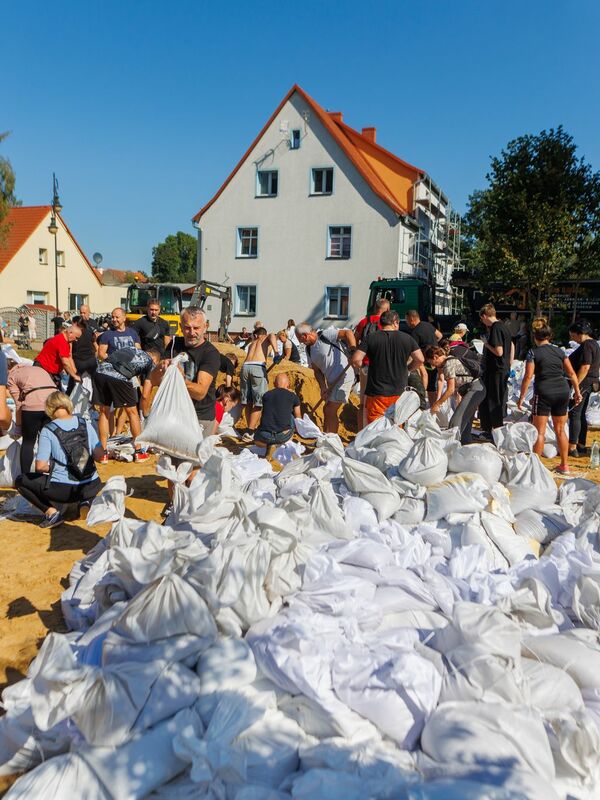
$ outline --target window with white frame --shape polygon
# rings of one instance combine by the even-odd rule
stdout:
[[[40,265],[47,265],[48,263],[48,253],[47,249],[43,248],[39,248],[38,254],[38,260]]]
[[[325,302],[325,317],[329,318],[346,319],[349,317],[349,287],[341,287],[326,287]]]
[[[351,256],[352,231],[351,226],[329,226],[328,231],[328,236],[327,257],[332,258],[349,259]]]
[[[40,305],[47,304],[48,294],[47,292],[32,290],[27,290],[27,300],[28,304]]]
[[[290,149],[299,149],[301,140],[301,133],[300,129],[294,129],[291,131],[290,144]]]
[[[76,293],[70,293],[69,298],[69,311],[78,311],[81,305],[88,305],[88,295]]]
[[[235,314],[239,316],[255,316],[257,304],[256,302],[257,296],[257,289],[256,285],[236,285],[235,304]]]
[[[278,170],[257,170],[257,183],[256,194],[260,197],[273,197],[278,195]]]
[[[57,251],[56,256],[56,260],[57,266],[64,267],[65,265],[65,255],[64,251]]]
[[[244,258],[256,258],[258,253],[258,228],[254,227],[250,228],[237,228],[237,257]]]
[[[333,168],[313,168],[311,174],[311,195],[325,195],[332,194],[333,190]]]

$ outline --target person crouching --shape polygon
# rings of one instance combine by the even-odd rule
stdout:
[[[301,418],[300,398],[289,389],[290,381],[287,373],[279,373],[274,380],[274,388],[263,395],[263,409],[259,426],[255,434],[254,441],[256,445],[267,447],[267,457],[274,447],[285,443],[291,439],[294,433],[294,418]]]
[[[39,526],[43,528],[52,528],[63,522],[66,509],[69,504],[78,503],[80,513],[83,506],[88,506],[102,487],[94,462],[101,461],[103,451],[95,431],[89,422],[73,414],[73,405],[68,395],[56,390],[46,399],[45,411],[51,421],[40,431],[34,472],[21,474],[16,480],[16,487],[19,493],[34,506],[45,513]]]

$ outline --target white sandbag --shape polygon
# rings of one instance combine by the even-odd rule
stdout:
[[[71,401],[73,404],[73,414],[80,416],[90,421],[91,401],[91,392],[88,391],[82,382],[77,382],[70,396]],[[83,379],[88,383],[87,379]]]
[[[349,538],[354,535],[346,523],[330,480],[317,480],[309,492],[309,505],[311,517],[315,528],[324,532],[330,536],[345,538]]]
[[[257,669],[253,653],[248,644],[242,639],[234,637],[220,637],[213,645],[203,653],[197,664],[196,671],[200,679],[199,699],[197,707],[205,724],[208,724],[224,692],[235,691],[251,684],[257,679]]]
[[[115,522],[125,516],[125,499],[127,495],[127,488],[125,477],[119,475],[117,476],[111,476],[104,485],[101,491],[93,500],[87,515],[86,524],[92,526],[105,522]]]
[[[17,780],[5,795],[6,800],[33,800],[37,798],[45,800],[65,800],[70,797],[79,800],[114,800],[115,795],[106,789],[95,773],[77,753],[68,753],[50,759]]]
[[[490,485],[500,480],[503,467],[503,461],[497,449],[489,443],[483,444],[471,444],[456,447],[448,452],[448,467],[450,472],[459,473],[466,472],[480,474]]]
[[[187,353],[176,357],[166,371],[153,401],[151,410],[141,434],[136,443],[146,447],[154,447],[169,455],[199,464],[198,450],[204,438],[202,429],[198,422],[196,412],[178,365],[187,361]]]
[[[580,575],[573,590],[573,596],[572,607],[575,617],[587,627],[600,632],[600,568],[587,574]]]
[[[434,438],[424,438],[416,441],[406,457],[398,465],[399,474],[407,480],[420,485],[426,486],[443,481],[446,475],[448,466],[448,457],[439,443]]]
[[[516,516],[514,527],[515,532],[524,539],[533,540],[542,544],[547,544],[568,529],[569,525],[566,520],[561,514],[561,510],[559,506],[549,508],[546,513],[529,509],[523,511]]]
[[[290,441],[277,447],[273,453],[273,458],[283,466],[291,461],[300,457],[304,453],[306,448],[299,442]]]
[[[541,718],[532,710],[516,706],[477,702],[442,703],[433,713],[425,725],[421,739],[421,746],[424,753],[437,762],[466,765],[507,765],[536,774],[550,782],[554,779],[555,769],[551,751]]]
[[[0,488],[14,488],[16,478],[21,474],[20,461],[20,448],[21,446],[19,441],[13,441],[0,459]]]
[[[394,404],[386,409],[385,417],[393,421],[394,425],[402,425],[419,410],[420,404],[420,399],[418,393],[411,389],[406,389],[399,397]]]
[[[396,521],[402,524],[411,525],[418,524],[424,520],[426,512],[426,507],[425,500],[406,496],[401,498],[399,509],[394,513],[392,518]]]
[[[584,703],[581,691],[575,682],[567,672],[552,665],[528,658],[522,657],[521,662],[521,669],[526,681],[529,698],[529,705],[536,710],[548,721],[564,715],[566,708],[570,713],[583,709]]]
[[[523,636],[522,653],[524,657],[537,660],[554,666],[564,670],[572,677],[581,690],[593,689],[600,689],[600,650],[597,633],[586,630],[579,630],[545,636]]]
[[[487,535],[504,556],[511,566],[518,564],[527,558],[534,558],[535,556],[528,541],[517,535],[512,525],[500,516],[485,511],[481,513],[481,521]]]
[[[351,491],[358,494],[375,508],[380,521],[387,519],[400,507],[400,498],[388,480],[376,467],[351,459],[344,459],[342,467],[345,483]]]
[[[510,505],[515,515],[525,510],[530,509],[543,511],[556,502],[558,491],[554,478],[542,463],[538,456],[532,453],[520,453],[506,458],[506,469],[508,478],[506,487],[510,493]]]
[[[314,439],[322,436],[322,432],[319,428],[309,417],[306,412],[301,419],[295,418],[294,423],[297,434],[302,438],[310,439]]]
[[[520,453],[531,453],[537,439],[537,431],[533,425],[527,422],[516,422],[507,424],[493,430],[492,433],[496,447],[501,451],[509,455]]]
[[[278,788],[287,776],[297,771],[299,764],[298,748],[307,740],[307,736],[297,722],[287,717],[278,710],[270,709],[265,716],[242,732],[233,742],[233,747],[244,755],[247,781],[274,789]]]
[[[592,427],[600,427],[600,391],[591,393],[586,411],[586,420],[588,425]]]
[[[489,487],[486,481],[477,474],[469,473],[463,473],[450,475],[442,483],[429,485],[427,491],[427,511],[425,519],[430,522],[441,519],[452,513],[475,513],[481,511],[487,507],[489,498]]]

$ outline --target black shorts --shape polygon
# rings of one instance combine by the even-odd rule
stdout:
[[[136,407],[138,402],[137,390],[128,380],[115,378],[102,373],[96,372],[93,378],[94,389],[93,400],[93,404],[117,408],[128,407]]]
[[[570,395],[570,388],[567,386],[551,391],[543,390],[534,394],[532,402],[532,414],[535,416],[549,416],[558,417],[567,415]]]

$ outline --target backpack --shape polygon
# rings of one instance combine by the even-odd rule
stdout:
[[[322,331],[317,331],[318,339],[333,348],[338,350],[349,360],[351,355],[350,351],[344,341],[341,342],[341,345],[336,342],[332,342],[325,337],[324,336]],[[310,360],[310,356],[311,346],[307,344],[306,349],[307,358]]]
[[[133,366],[132,351],[133,349],[135,354],[136,348],[125,347],[116,350],[111,354],[107,360],[114,368],[119,373],[129,380],[135,376],[136,372]]]
[[[452,349],[455,350],[460,350],[460,353],[454,352],[451,351],[448,357],[457,359],[464,367],[468,373],[474,380],[481,376],[482,366],[482,358],[475,350],[465,346],[458,346]]]
[[[356,344],[359,345],[363,342],[366,342],[367,338],[372,331],[380,329],[380,317],[378,317],[377,321],[373,321],[372,317],[378,315],[371,315],[368,320],[363,330],[362,334]]]
[[[53,458],[52,462],[66,467],[69,478],[78,482],[86,480],[92,477],[96,470],[93,457],[90,451],[86,421],[78,417],[78,425],[76,429],[69,431],[65,431],[54,422],[50,422],[46,427],[56,436],[67,460],[63,462]]]

